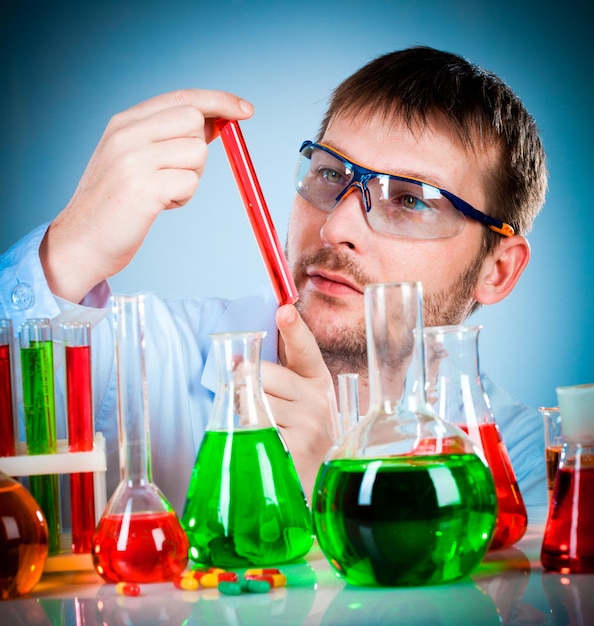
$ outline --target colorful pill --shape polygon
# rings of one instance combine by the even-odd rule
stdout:
[[[116,584],[116,591],[119,595],[132,596],[138,596],[140,593],[140,587],[136,584],[132,583],[120,582]]]
[[[223,581],[218,584],[218,590],[222,593],[226,595],[232,595],[234,596],[242,594],[242,586],[239,582]]]
[[[250,569],[246,569],[245,576],[256,575],[281,574],[280,570],[276,568],[255,568]]]
[[[254,578],[246,579],[242,585],[242,589],[248,592],[253,593],[266,593],[270,591],[271,585],[268,581]]]
[[[173,582],[176,587],[183,590],[189,591],[193,591],[198,589],[200,585],[199,581],[195,577],[182,575],[174,578]]]
[[[218,573],[205,573],[200,579],[200,586],[207,588],[217,588],[218,584],[219,584]]]
[[[245,578],[247,580],[264,580],[268,582],[272,587],[282,587],[286,586],[287,582],[286,576],[282,573],[274,574],[266,574],[258,575],[252,574],[250,575],[246,573]]]

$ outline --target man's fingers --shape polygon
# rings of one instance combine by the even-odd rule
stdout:
[[[285,364],[289,369],[306,378],[328,377],[328,371],[315,338],[299,314],[294,305],[289,304],[279,307],[276,316],[276,321],[283,343]]]
[[[112,118],[112,126],[118,128],[127,124],[134,120],[146,119],[164,110],[179,107],[192,107],[198,109],[205,118],[222,117],[228,119],[248,119],[253,113],[253,106],[247,101],[233,94],[227,92],[196,89],[188,89],[174,91],[159,95],[138,104],[118,114]]]

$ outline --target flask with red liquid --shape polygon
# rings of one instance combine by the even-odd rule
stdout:
[[[108,582],[152,583],[169,581],[184,570],[187,563],[189,545],[187,537],[173,508],[159,489],[152,481],[150,457],[150,440],[147,384],[144,361],[144,296],[115,296],[114,301],[114,319],[116,338],[116,363],[120,449],[120,465],[122,477],[99,522],[92,543],[93,562],[98,573]]]
[[[541,550],[541,562],[545,569],[566,574],[594,573],[594,384],[557,387],[557,395],[563,420],[563,434],[564,440],[559,464],[555,479]]]
[[[498,511],[496,528],[489,550],[509,547],[519,541],[525,533],[528,521],[527,512],[507,450],[502,438],[479,374],[478,337],[482,326],[443,326],[424,328],[428,398],[437,414],[444,420],[457,426],[466,432],[485,458],[494,478],[497,495]]]

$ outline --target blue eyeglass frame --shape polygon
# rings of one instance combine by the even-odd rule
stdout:
[[[363,193],[366,212],[370,211],[372,207],[367,182],[376,176],[387,176],[393,179],[416,184],[427,185],[436,189],[445,197],[446,197],[459,212],[468,217],[483,224],[491,230],[506,237],[514,236],[514,230],[512,226],[478,210],[468,203],[450,192],[424,180],[380,172],[367,168],[351,160],[347,156],[324,144],[306,140],[302,144],[299,150],[301,156],[306,148],[313,148],[322,150],[344,163],[353,173],[353,180],[341,192],[335,199],[337,204],[346,195],[353,186],[359,188]]]

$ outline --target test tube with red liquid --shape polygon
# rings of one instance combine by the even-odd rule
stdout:
[[[251,226],[255,236],[279,305],[293,303],[298,300],[298,293],[265,200],[240,128],[237,121],[218,119],[215,124],[220,136],[250,221]]]
[[[15,447],[14,407],[13,403],[14,399],[12,376],[13,338],[13,327],[11,319],[0,319],[0,457],[7,456],[14,456],[16,452]]]
[[[65,353],[66,388],[68,425],[68,452],[84,452],[93,450],[94,431],[92,397],[92,375],[91,362],[90,323],[69,322],[61,324],[61,330]],[[90,553],[95,526],[94,479],[92,472],[70,473],[72,532],[72,554]]]

